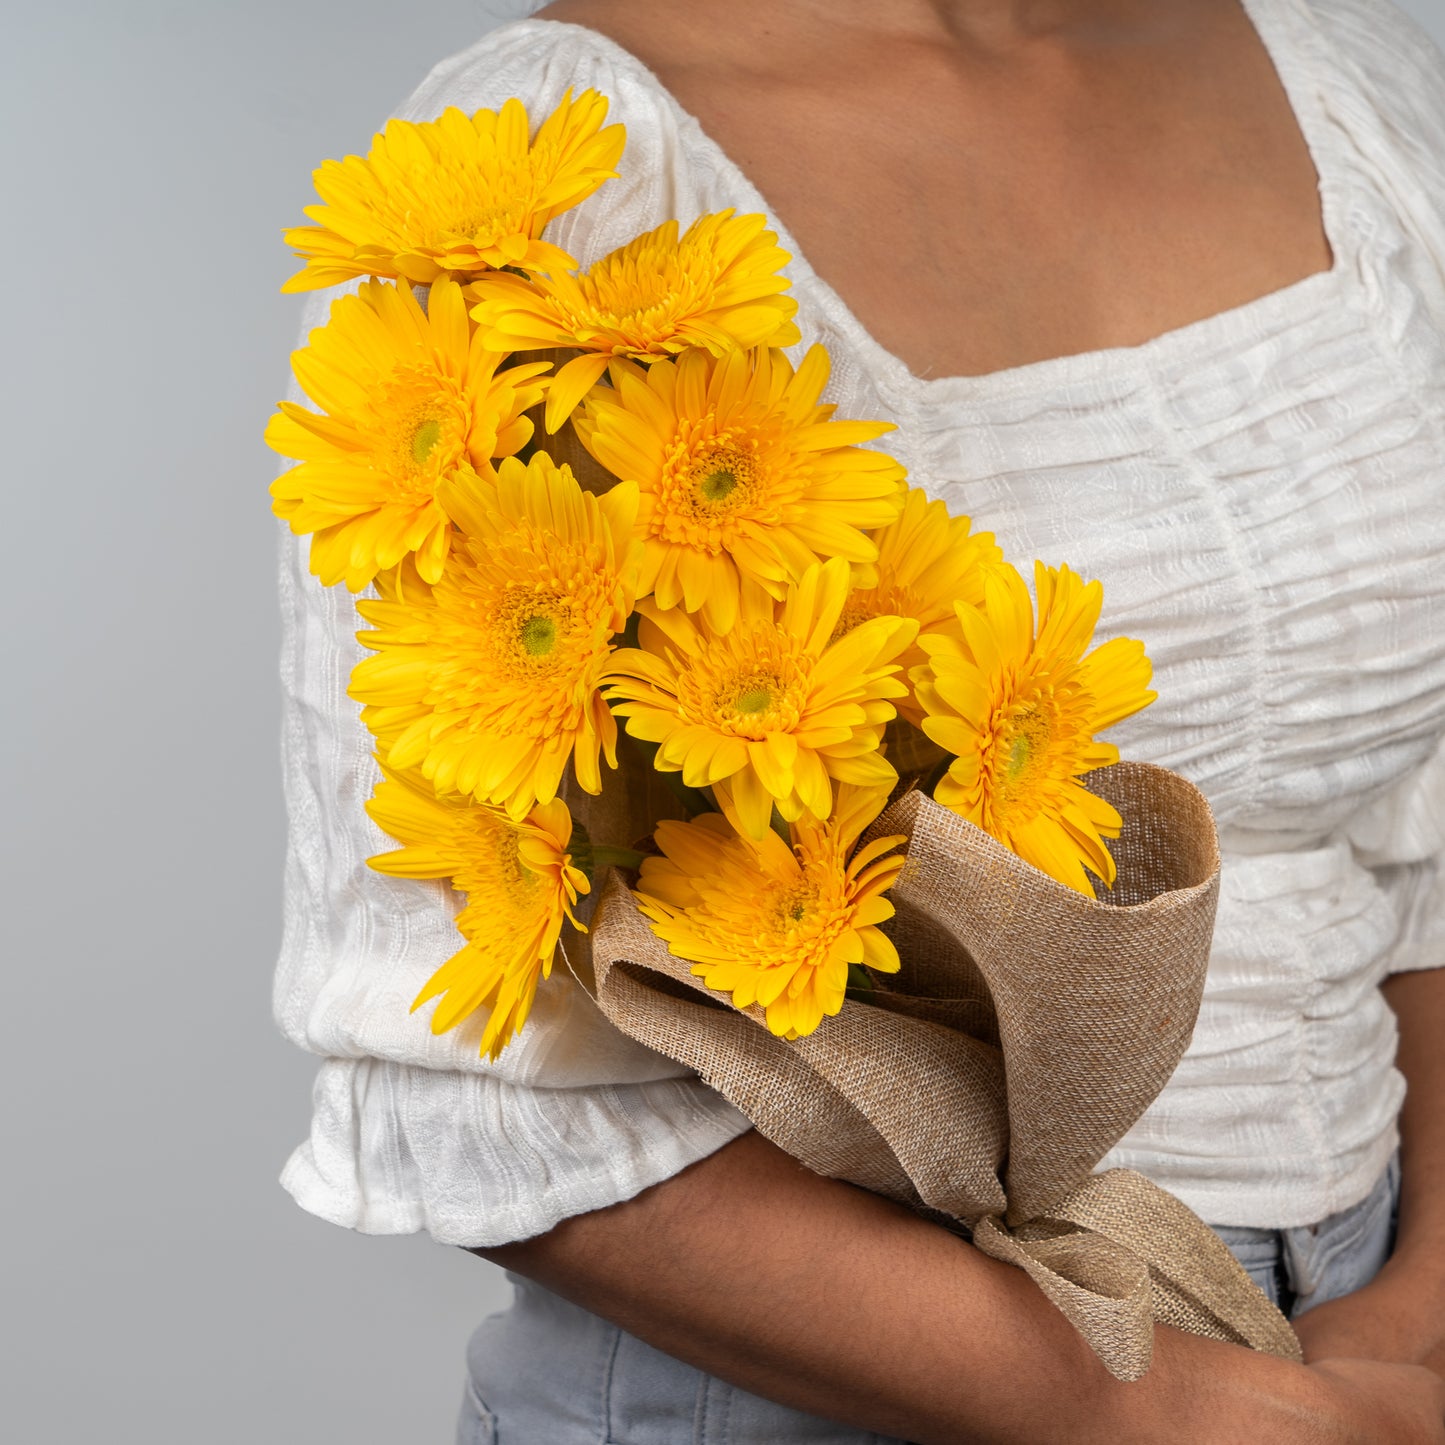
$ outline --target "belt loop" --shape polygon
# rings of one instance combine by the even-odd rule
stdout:
[[[1282,1256],[1287,1280],[1296,1303],[1305,1304],[1319,1287],[1319,1235],[1317,1227],[1305,1226],[1281,1230]]]

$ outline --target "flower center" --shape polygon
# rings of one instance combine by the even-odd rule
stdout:
[[[785,680],[775,672],[754,668],[724,678],[714,698],[714,712],[719,722],[726,728],[746,736],[759,737],[770,731],[787,730],[796,725],[797,705],[792,706]]]
[[[594,263],[586,273],[576,276],[576,292],[567,300],[557,297],[572,326],[593,333],[592,345],[604,338],[614,352],[638,357],[671,355],[680,350],[679,327],[684,320],[718,308],[727,265],[712,248],[678,243],[673,225],[634,241]]]
[[[488,629],[500,645],[502,653],[523,670],[521,675],[540,682],[539,669],[550,674],[565,663],[565,656],[577,639],[571,634],[576,622],[575,609],[564,596],[536,586],[515,585],[505,590]]]
[[[739,447],[722,444],[703,448],[695,455],[688,473],[688,484],[694,495],[692,510],[696,516],[730,511],[747,500],[749,494],[756,489],[758,467],[755,457]]]
[[[1000,765],[1000,791],[1005,801],[1014,802],[1029,795],[1036,787],[1041,766],[1046,760],[1053,737],[1052,711],[1046,698],[1038,697],[1014,706],[1003,721],[997,758]]]
[[[779,480],[773,458],[752,428],[716,429],[716,419],[710,415],[696,421],[684,421],[666,449],[649,527],[653,536],[664,542],[700,549],[714,556],[730,549],[734,542],[756,531],[756,526],[777,524]]]
[[[805,922],[819,903],[817,887],[804,883],[784,892],[777,900],[777,918],[785,934],[792,932],[796,926]]]
[[[494,206],[471,213],[458,222],[455,227],[456,234],[469,238],[474,244],[486,246],[492,244],[500,237],[522,229],[517,206]]]
[[[555,620],[543,614],[535,614],[526,618],[522,623],[518,634],[521,645],[530,656],[537,657],[544,656],[552,652],[556,642],[557,628]]]
[[[1027,763],[1031,752],[1031,747],[1029,739],[1021,734],[1015,737],[1011,745],[1006,767],[1007,774],[1010,779],[1015,779]]]
[[[724,469],[720,469],[705,477],[700,485],[700,489],[705,499],[711,502],[717,502],[726,498],[738,485],[738,480],[734,472]]]
[[[490,161],[462,167],[429,179],[428,189],[420,196],[411,191],[411,201],[400,221],[406,232],[419,236],[420,249],[443,253],[468,247],[487,248],[508,235],[528,232],[536,192],[534,176],[527,162],[505,162],[494,154]]]
[[[465,459],[468,428],[467,414],[450,380],[421,368],[397,367],[372,397],[366,426],[371,435],[373,464],[401,494],[432,495],[438,480],[455,469]]]
[[[731,736],[760,740],[772,733],[793,732],[808,708],[812,660],[800,643],[771,621],[750,625],[742,624],[690,658],[689,665],[676,673],[676,697],[680,715],[689,723]]]
[[[585,301],[583,308],[574,314],[574,319],[618,333],[633,341],[636,354],[648,354],[656,341],[670,337],[672,332],[671,317],[679,302],[675,278],[665,271],[639,266],[634,274],[619,275],[608,270],[600,273],[597,268],[587,275],[576,278]]]
[[[546,880],[526,864],[520,853],[520,833],[510,823],[488,812],[477,809],[455,834],[462,858],[462,865],[454,876],[455,887],[467,895],[467,911],[484,909],[491,926],[495,927],[498,914],[509,909],[525,910],[535,906],[539,886]]]
[[[540,881],[539,876],[525,864],[520,854],[520,837],[515,829],[508,827],[497,839],[497,877],[502,886],[503,897],[493,899],[494,904],[504,901],[523,904],[530,903]]]
[[[734,698],[733,705],[737,711],[750,716],[764,712],[774,704],[774,691],[770,685],[758,684],[746,688]]]
[[[434,417],[427,417],[417,427],[412,436],[411,447],[411,454],[414,461],[418,466],[423,465],[441,437],[441,421]]]
[[[445,398],[432,396],[408,406],[391,428],[393,440],[389,449],[392,468],[399,481],[410,490],[430,493],[434,491],[437,481],[458,466],[464,455],[465,431],[460,419],[448,413]]]
[[[937,609],[929,607],[921,596],[912,589],[886,581],[874,589],[854,589],[849,595],[830,641],[835,641],[850,633],[864,622],[880,616],[899,616],[911,618],[924,623],[935,618]]]

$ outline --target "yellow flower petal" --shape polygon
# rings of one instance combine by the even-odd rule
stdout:
[[[797,303],[776,293],[791,284],[776,273],[789,260],[760,216],[723,212],[699,217],[680,238],[674,219],[602,258],[581,276],[560,273],[524,279],[509,275],[481,276],[471,288],[476,304],[473,314],[495,349],[577,348],[607,356],[664,357],[697,345],[719,354],[735,347],[791,346],[799,335],[791,320]]]
[[[776,804],[785,818],[828,816],[832,795],[830,777],[891,785],[897,775],[878,750],[886,723],[895,715],[889,698],[903,692],[894,658],[912,642],[914,623],[900,619],[875,619],[837,642],[829,641],[847,585],[847,564],[836,560],[810,568],[779,604],[742,597],[745,615],[727,634],[714,634],[703,618],[660,607],[656,598],[640,603],[639,648],[617,652],[607,696],[633,736],[660,744],[657,766],[684,772],[685,779],[710,782],[748,837],[761,839]]]
[[[354,669],[350,695],[371,710],[414,710],[415,721],[404,732],[380,738],[392,766],[417,766],[439,790],[455,790],[506,808],[515,821],[553,799],[569,759],[584,790],[601,790],[600,758],[615,764],[616,726],[599,692],[613,660],[613,638],[624,626],[633,601],[638,550],[625,530],[636,505],[633,488],[604,504],[540,451],[525,465],[513,458],[504,460],[494,482],[457,477],[446,492],[447,505],[466,520],[437,583],[383,604],[361,603],[362,614],[377,625],[361,639],[376,653]],[[377,714],[363,714],[370,727]]]
[[[614,174],[626,138],[622,125],[603,127],[608,101],[591,89],[574,98],[570,89],[529,143],[527,116],[520,102],[511,98],[499,112],[480,110],[470,117],[453,107],[433,122],[390,121],[366,156],[326,162],[314,173],[315,187],[324,204],[306,209],[316,224],[287,231],[286,240],[307,263],[282,289],[291,292],[320,288],[362,276],[390,277],[428,286],[441,278],[462,279],[505,266],[557,272],[575,265],[570,256],[538,238],[548,222],[587,197]]]
[[[841,787],[836,814],[825,821],[803,819],[789,827],[791,847],[769,831],[755,844],[717,815],[659,826],[655,839],[664,856],[644,858],[638,892],[641,909],[675,957],[689,961],[708,987],[730,993],[735,1007],[763,1006],[768,1029],[787,1039],[805,1036],[842,1006],[849,962],[858,961],[890,971],[898,967],[897,954],[874,925],[893,914],[884,894],[903,865],[904,855],[885,851],[904,841],[899,837],[855,853],[856,840],[877,815],[886,798],[886,790],[863,791]]]
[[[882,453],[860,451],[855,442],[891,429],[890,424],[837,422],[819,399],[830,373],[825,350],[814,346],[796,373],[781,351],[733,349],[717,357],[697,348],[644,369],[627,361],[611,364],[612,386],[593,389],[576,419],[577,435],[602,466],[641,487],[640,525],[658,570],[665,555],[678,581],[680,605],[690,612],[704,611],[713,630],[727,632],[736,620],[744,578],[775,588],[827,555],[872,559],[877,549],[862,530],[892,522],[902,508],[902,467]],[[671,606],[671,588],[658,601]]]
[[[1037,568],[1039,623],[1035,630],[1026,586],[1015,570],[993,562],[986,571],[980,602],[955,604],[956,627],[923,634],[918,641],[929,662],[913,670],[924,733],[955,756],[934,796],[1058,881],[1092,896],[1089,872],[1112,885],[1115,867],[1104,840],[1118,836],[1122,824],[1115,809],[1082,787],[1077,778],[1117,758],[1113,745],[1097,743],[1093,734],[1146,706],[1156,695],[1146,687],[1151,670],[1140,643],[1119,638],[1085,655],[1103,598],[1098,583],[1086,584],[1068,568]]]
[[[409,878],[448,878],[466,898],[456,923],[467,944],[435,972],[418,994],[412,1010],[440,997],[430,1022],[434,1033],[446,1032],[482,1007],[492,1010],[480,1047],[495,1059],[524,1024],[540,976],[547,974],[563,921],[570,918],[579,893],[589,891],[585,877],[572,866],[566,848],[573,828],[566,808],[559,801],[538,809],[522,822],[511,821],[501,810],[458,798],[439,798],[420,778],[383,768],[384,775],[366,811],[404,847],[370,859],[372,867],[388,875]]]
[[[441,280],[433,287],[429,311],[424,313],[408,288],[373,281],[333,303],[329,320],[293,358],[295,374],[322,414],[285,403],[266,431],[269,446],[300,461],[272,484],[273,507],[297,534],[312,533],[311,568],[326,586],[343,581],[355,591],[414,552],[423,577],[435,581],[446,554],[451,526],[439,494],[451,478],[489,470],[513,442],[520,446],[529,435],[521,413],[541,400],[543,363],[498,369],[505,357],[475,346],[457,286]]]

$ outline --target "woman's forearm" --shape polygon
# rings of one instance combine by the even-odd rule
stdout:
[[[1382,990],[1397,1015],[1399,1030],[1398,1066],[1407,1079],[1407,1094],[1400,1120],[1402,1143],[1402,1173],[1399,1229],[1395,1259],[1411,1269],[1432,1268],[1445,1285],[1445,971],[1444,967],[1396,975],[1387,981]]]
[[[1383,988],[1399,1022],[1398,1063],[1409,1088],[1401,1117],[1402,1169],[1399,1231],[1394,1253],[1377,1277],[1362,1289],[1309,1310],[1296,1324],[1307,1360],[1344,1357],[1425,1365],[1445,1377],[1445,1047],[1445,968],[1396,975]]]
[[[1400,1036],[1398,1064],[1407,1081],[1407,1094],[1401,1117],[1401,1188],[1399,1230],[1394,1254],[1382,1273],[1382,1282],[1392,1290],[1402,1319],[1407,1321],[1415,1347],[1396,1351],[1392,1357],[1425,1364],[1445,1377],[1445,971],[1445,967],[1393,976],[1383,990],[1398,1018]]]
[[[1156,1363],[1144,1380],[1124,1386],[1109,1377],[1076,1333],[1022,1272],[987,1258],[946,1231],[874,1195],[812,1174],[754,1133],[629,1202],[566,1221],[546,1236],[480,1252],[611,1320],[660,1349],[752,1392],[814,1414],[928,1445],[993,1442],[1023,1445],[1155,1442],[1351,1441],[1351,1433],[1317,1434],[1324,1419],[1339,1421],[1338,1384],[1299,1366],[1165,1329],[1157,1330]],[[1395,1390],[1403,1399],[1420,1386],[1407,1380]]]

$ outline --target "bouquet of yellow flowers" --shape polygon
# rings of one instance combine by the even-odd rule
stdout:
[[[983,1249],[1026,1267],[1122,1377],[1147,1368],[1153,1318],[1285,1353],[1298,1351],[1287,1326],[1204,1226],[1140,1176],[1091,1170],[1157,1094],[1186,1046],[1198,1005],[1218,880],[1212,823],[1198,794],[1162,770],[1123,764],[1098,734],[1153,700],[1143,644],[1121,638],[1091,648],[1103,590],[1064,566],[1035,565],[1033,594],[990,536],[907,482],[902,466],[874,446],[891,424],[835,417],[824,347],[802,352],[782,252],[764,217],[724,212],[663,224],[583,269],[543,232],[617,173],[625,136],[593,90],[564,100],[534,131],[521,104],[387,127],[367,155],[321,166],[310,224],[287,233],[303,262],[288,291],[357,281],[293,361],[308,407],[283,403],[266,440],[295,464],[272,485],[275,512],[309,541],[312,573],[358,593],[367,656],[350,680],[380,766],[369,814],[401,846],[370,861],[393,877],[448,880],[466,899],[456,921],[463,945],[417,995],[436,1033],[481,1016],[480,1049],[494,1058],[516,1037],[561,950],[619,1028],[690,1065],[806,1164],[959,1222]],[[597,889],[587,959],[578,903]]]

